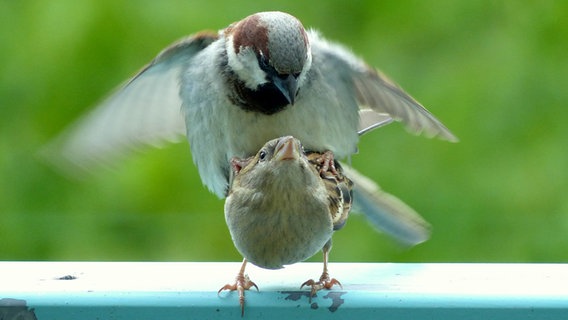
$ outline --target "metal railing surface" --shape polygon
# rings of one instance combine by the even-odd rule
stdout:
[[[352,263],[332,263],[330,265],[330,275],[342,282],[342,287],[319,291],[310,301],[308,289],[300,290],[300,284],[311,278],[320,278],[321,263],[299,263],[280,270],[264,270],[251,265],[247,266],[247,273],[260,289],[247,291],[244,318],[295,319],[472,319],[568,319],[568,264],[460,264]],[[241,263],[173,262],[0,262],[0,320],[95,319],[241,319],[237,292],[217,292],[222,286],[233,281]]]

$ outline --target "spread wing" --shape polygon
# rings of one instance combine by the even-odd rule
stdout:
[[[377,114],[382,115],[386,114],[396,121],[403,122],[412,133],[422,133],[429,137],[438,137],[453,142],[458,141],[456,137],[437,119],[419,103],[396,84],[380,72],[370,68],[362,61],[344,47],[329,42],[323,39],[315,31],[310,31],[309,35],[313,55],[321,55],[327,63],[332,64],[334,69],[342,73],[343,84],[352,88],[356,96],[360,111],[361,121],[358,132],[362,134],[389,122],[383,119],[374,120]]]
[[[108,165],[125,154],[146,145],[160,146],[163,142],[180,140],[185,134],[185,122],[182,114],[179,93],[180,74],[184,68],[197,53],[217,39],[217,33],[200,33],[180,40],[162,51],[154,60],[86,115],[73,124],[43,150],[45,155],[62,169],[80,168],[87,169],[100,165]]]
[[[346,164],[342,164],[343,173],[353,181],[353,197],[354,211],[363,213],[371,224],[378,230],[392,237],[400,243],[406,245],[411,246],[416,245],[429,239],[431,227],[423,218],[410,207],[394,196],[385,192],[373,181]]]

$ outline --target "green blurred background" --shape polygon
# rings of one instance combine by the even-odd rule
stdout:
[[[180,37],[204,29],[220,29],[256,11],[284,10],[298,17],[306,27],[317,27],[327,38],[342,42],[367,61],[387,73],[427,107],[462,140],[456,144],[410,135],[397,123],[362,137],[359,154],[353,157],[353,165],[420,212],[435,227],[431,240],[410,250],[402,248],[383,235],[374,232],[361,215],[352,215],[346,227],[335,235],[331,261],[504,262],[568,262],[568,125],[568,2],[558,1],[302,1],[125,1],[103,0],[14,1],[0,0],[0,206],[0,260],[91,260],[240,261],[224,222],[223,203],[202,187],[186,142],[134,155],[119,165],[116,171],[101,171],[83,180],[71,180],[52,169],[37,154],[38,149],[151,59],[163,48]]]

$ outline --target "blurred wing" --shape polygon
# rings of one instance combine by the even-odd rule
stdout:
[[[181,100],[179,96],[180,74],[194,55],[217,39],[217,35],[212,33],[202,33],[182,39],[164,50],[148,65],[124,85],[106,99],[93,110],[73,124],[43,150],[45,155],[57,165],[65,169],[73,169],[77,168],[88,169],[101,165],[109,165],[118,158],[145,145],[160,146],[165,142],[178,141],[185,135],[185,124],[181,109]]]
[[[390,124],[394,119],[385,113],[378,113],[369,109],[360,109],[359,111],[360,121],[358,130],[358,134],[362,135],[374,129],[384,125]]]
[[[448,141],[456,142],[457,138],[438,120],[419,103],[383,74],[370,68],[352,53],[343,47],[329,42],[323,39],[314,31],[309,32],[313,55],[324,55],[326,63],[333,64],[333,69],[341,73],[346,86],[352,86],[361,111],[361,123],[359,127],[359,133],[365,133],[385,123],[373,125],[373,113],[386,114],[395,120],[404,123],[410,131],[417,134],[422,133],[429,137],[437,136]],[[364,119],[368,116],[372,119]]]
[[[383,74],[378,71],[368,69],[355,72],[353,75],[353,80],[357,94],[357,98],[363,110],[370,108],[370,110],[381,113],[386,113],[391,116],[394,120],[403,122],[409,130],[414,133],[419,134],[423,133],[428,137],[436,137],[453,142],[459,141],[447,128],[426,109],[392,81]]]
[[[413,246],[428,240],[431,230],[430,225],[417,213],[411,208],[396,197],[385,192],[375,183],[371,180],[346,164],[342,164],[344,174],[353,181],[353,199],[354,211],[359,211],[365,214],[370,223],[378,230],[392,237],[404,245]]]

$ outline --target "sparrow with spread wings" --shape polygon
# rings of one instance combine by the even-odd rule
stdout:
[[[166,48],[146,67],[63,134],[57,142],[66,158],[79,167],[89,167],[144,144],[159,144],[165,140],[174,140],[184,133],[189,141],[193,158],[203,183],[220,198],[225,197],[228,190],[231,158],[252,156],[269,140],[290,134],[299,139],[307,150],[321,152],[324,165],[333,165],[333,157],[343,158],[356,152],[358,139],[360,134],[392,120],[403,122],[410,131],[453,141],[457,140],[451,132],[420,104],[384,75],[366,64],[343,46],[325,40],[316,31],[308,30],[294,16],[281,12],[261,12],[249,16],[216,33],[204,32],[187,37]]]

